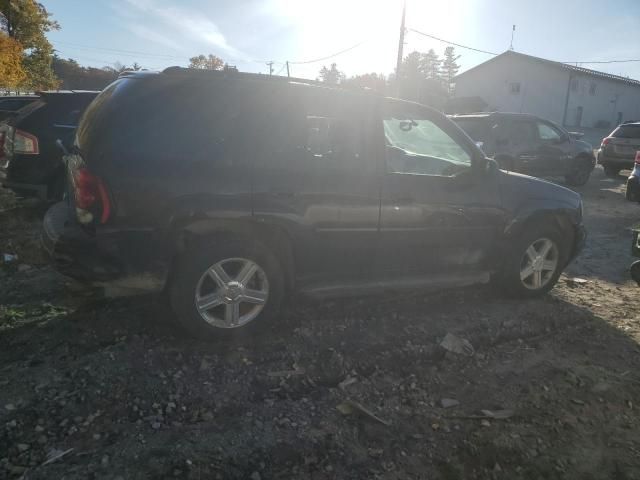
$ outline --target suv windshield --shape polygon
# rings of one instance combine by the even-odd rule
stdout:
[[[627,125],[622,125],[617,128],[611,135],[612,137],[621,138],[640,138],[640,124],[631,124]]]

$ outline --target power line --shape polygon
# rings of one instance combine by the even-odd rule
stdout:
[[[368,40],[364,40],[350,47],[330,55],[323,57],[311,60],[301,61],[289,61],[289,64],[306,64],[315,63],[327,60],[345,53],[354,49],[364,44]]]
[[[619,60],[597,61],[565,61],[559,63],[576,64],[604,64],[621,63],[640,62],[640,59],[624,59],[623,60]]]
[[[425,33],[411,28],[407,29],[416,33],[436,40],[444,43],[456,46],[462,48],[478,52],[492,55],[496,56],[500,54],[497,53],[471,47],[443,39],[430,34]]]
[[[97,50],[109,52],[114,52],[120,54],[128,54],[142,56],[162,58],[167,58],[184,59],[184,56],[179,56],[163,54],[156,54],[144,52],[130,50],[126,50],[107,48],[76,44],[67,42],[59,41],[54,42],[57,44],[67,45],[72,47],[77,48],[88,50]]]

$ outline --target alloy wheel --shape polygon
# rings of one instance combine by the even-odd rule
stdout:
[[[559,265],[559,251],[557,245],[551,240],[547,238],[541,238],[531,243],[523,255],[520,268],[520,279],[524,287],[531,290],[538,290],[543,288],[551,281],[555,274]]]
[[[265,307],[269,294],[269,285],[267,277],[263,269],[254,261],[243,258],[229,258],[220,261],[209,267],[202,275],[197,283],[195,295],[195,306],[199,314],[206,322],[215,327],[229,329],[241,327],[255,319]]]

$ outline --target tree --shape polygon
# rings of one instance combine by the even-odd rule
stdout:
[[[221,70],[225,67],[225,62],[220,58],[214,55],[210,54],[207,56],[200,54],[200,55],[190,58],[190,63],[189,68],[197,69],[216,70]]]
[[[442,63],[441,72],[442,77],[448,92],[451,97],[454,79],[458,72],[460,67],[457,63],[457,61],[460,57],[460,55],[455,55],[455,51],[453,46],[447,46],[444,52],[444,59]]]
[[[117,78],[120,72],[112,67],[97,68],[80,66],[75,60],[71,59],[64,60],[54,55],[53,62],[53,70],[61,82],[61,88],[66,89],[102,90]],[[122,66],[123,70],[131,70],[129,68]]]
[[[0,88],[7,90],[16,89],[25,80],[26,76],[22,62],[23,48],[21,44],[7,35],[0,33]]]
[[[319,79],[323,82],[330,84],[336,85],[342,83],[345,78],[345,74],[337,69],[337,63],[332,63],[329,69],[325,66],[323,66],[319,73]]]
[[[440,69],[441,61],[439,57],[432,48],[425,54],[421,54],[420,63],[420,70],[426,79],[436,80],[440,80]]]
[[[387,84],[387,80],[383,74],[368,73],[351,77],[343,81],[343,84],[348,87],[363,88],[368,88],[382,94],[386,94]]]
[[[51,67],[53,51],[53,47],[46,37],[45,32],[59,29],[58,23],[51,19],[50,14],[42,4],[33,0],[0,0],[0,30],[21,44],[24,50],[23,57],[23,62],[26,78],[23,83],[23,87],[29,89],[42,89],[53,88],[57,86],[57,81]]]

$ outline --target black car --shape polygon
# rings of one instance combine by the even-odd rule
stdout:
[[[343,296],[408,288],[449,287],[493,281],[515,296],[534,297],[549,291],[583,244],[582,203],[579,194],[548,182],[499,170],[451,120],[426,106],[374,95],[319,86],[309,81],[239,73],[197,71],[173,67],[161,73],[138,73],[121,78],[105,89],[87,109],[77,131],[75,144],[66,159],[70,190],[66,201],[54,205],[45,215],[43,242],[63,273],[115,290],[165,291],[180,322],[195,333],[206,334],[252,329],[274,318],[282,302],[298,291],[316,297]]]
[[[636,153],[640,148],[640,122],[628,122],[618,126],[606,137],[602,141],[598,155],[598,163],[603,166],[606,174],[613,177],[617,176],[622,169],[630,169],[634,168],[634,161],[636,157]]]
[[[62,162],[62,152],[56,144],[56,139],[72,141],[75,129],[82,113],[99,92],[89,91],[53,91],[40,93],[39,99],[18,110],[15,115],[0,123],[0,184],[21,195],[30,196],[37,196],[43,199],[60,200],[64,191],[64,183],[65,173]]]
[[[11,116],[16,112],[22,108],[35,101],[39,98],[37,95],[13,95],[11,96],[6,96],[0,97],[0,121],[5,119]]]
[[[567,184],[576,186],[585,185],[595,165],[595,158],[591,145],[578,139],[554,123],[530,114],[510,113],[481,113],[479,114],[456,115],[451,117],[475,142],[481,142],[481,147],[488,156],[495,159],[503,169],[540,177],[563,176]]]

